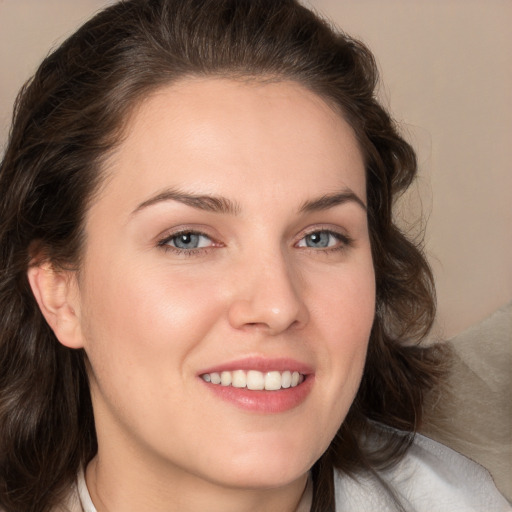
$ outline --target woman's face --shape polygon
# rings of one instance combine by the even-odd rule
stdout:
[[[99,443],[99,456],[120,466],[131,464],[227,486],[274,487],[299,479],[325,451],[347,413],[360,383],[374,311],[375,287],[365,205],[366,199],[364,165],[353,131],[347,123],[316,95],[294,83],[245,83],[213,78],[186,80],[158,91],[142,103],[129,122],[127,135],[106,165],[107,178],[86,219],[86,243],[75,308],[79,323],[80,341],[90,361],[90,379]]]

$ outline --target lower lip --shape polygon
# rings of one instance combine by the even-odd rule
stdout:
[[[306,379],[296,387],[271,391],[255,391],[244,388],[239,388],[208,383],[201,379],[204,385],[206,385],[210,391],[223,400],[232,404],[241,409],[254,412],[271,414],[274,413],[281,413],[292,409],[300,405],[308,396],[312,388],[314,379],[313,375],[308,375]]]

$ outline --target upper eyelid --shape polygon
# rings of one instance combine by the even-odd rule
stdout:
[[[351,239],[351,237],[346,229],[330,225],[319,225],[321,226],[315,225],[317,226],[311,226],[304,229],[296,236],[296,241],[300,241],[303,238],[309,235],[319,232],[328,232],[334,235],[344,238]]]
[[[328,233],[332,235],[340,237],[344,237],[346,235],[344,234],[332,229],[314,229],[312,230],[307,232],[302,235],[299,240],[301,240],[306,237],[313,234],[318,233]]]
[[[168,229],[163,231],[158,235],[155,238],[158,242],[171,239],[180,235],[188,233],[193,234],[204,236],[214,241],[218,238],[213,234],[204,226],[188,226],[184,225],[179,227],[173,228]]]

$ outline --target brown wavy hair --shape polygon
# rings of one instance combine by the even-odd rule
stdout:
[[[418,343],[430,329],[435,313],[433,277],[420,248],[400,232],[392,218],[393,201],[413,182],[417,169],[414,151],[401,136],[389,115],[376,99],[377,71],[373,56],[364,45],[334,28],[294,0],[126,0],[101,11],[48,56],[17,97],[10,136],[0,170],[0,506],[7,512],[44,512],[61,503],[80,466],[86,465],[95,454],[97,446],[84,352],[61,346],[39,311],[26,277],[32,254],[42,254],[56,268],[80,267],[85,212],[102,181],[102,162],[123,138],[123,129],[133,109],[152,91],[188,76],[218,76],[248,80],[295,80],[337,107],[355,131],[365,159],[369,226],[376,277],[376,311],[362,383],[352,407],[329,448],[312,469],[315,490],[313,511],[334,511],[333,468],[352,475],[362,468],[375,472],[384,465],[392,464],[404,453],[421,421],[425,394],[439,381],[444,353],[435,347],[420,347]],[[370,450],[362,440],[382,424],[401,430],[381,435]]]

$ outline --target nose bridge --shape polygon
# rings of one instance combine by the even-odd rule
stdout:
[[[265,328],[273,333],[282,332],[292,325],[304,324],[308,319],[307,309],[302,297],[300,277],[283,250],[278,245],[255,252],[252,256],[243,258],[236,276],[235,291],[229,312],[230,322],[234,327],[255,326]]]

